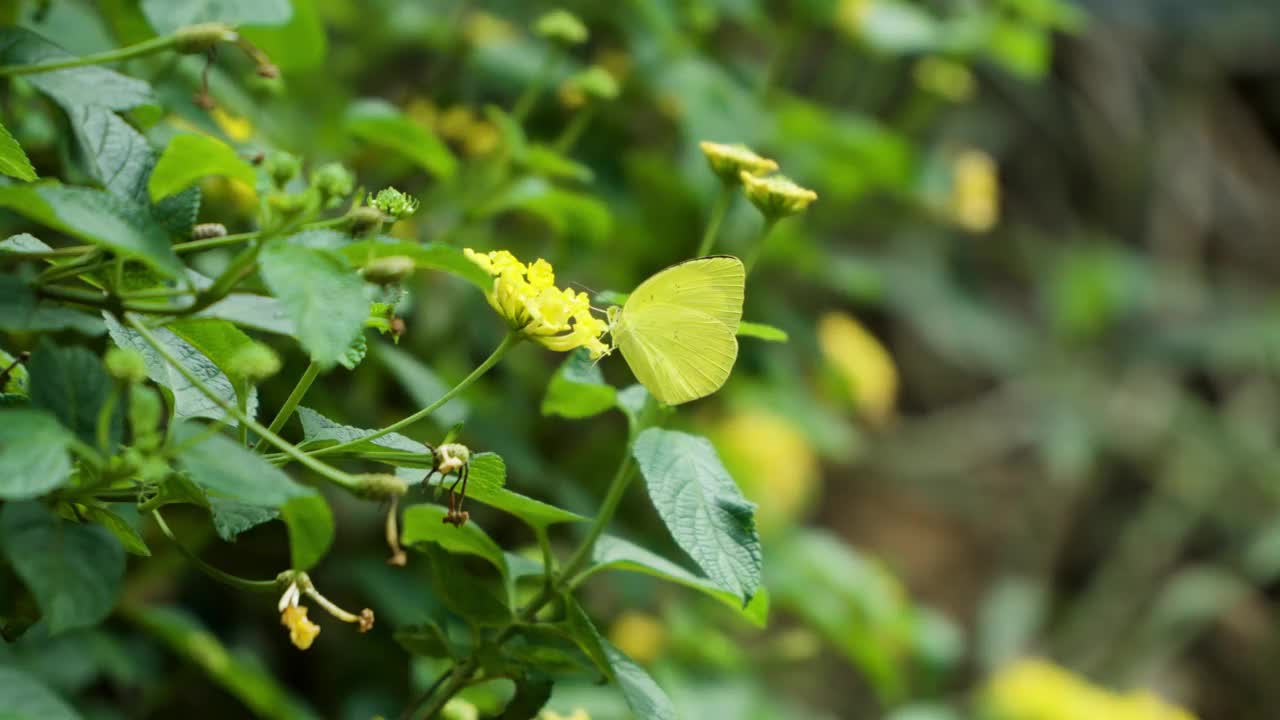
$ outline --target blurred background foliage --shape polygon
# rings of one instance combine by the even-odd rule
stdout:
[[[614,575],[586,585],[586,603],[617,645],[647,666],[687,718],[1183,718],[1267,718],[1280,706],[1276,590],[1280,567],[1280,390],[1275,377],[1280,325],[1272,283],[1280,263],[1273,241],[1280,188],[1280,6],[1270,2],[1161,0],[647,0],[562,3],[586,21],[591,39],[559,63],[530,28],[549,3],[431,0],[295,0],[289,24],[245,31],[283,71],[280,80],[257,78],[247,60],[228,52],[208,72],[213,111],[195,104],[202,59],[143,59],[126,67],[154,85],[165,109],[140,107],[129,116],[157,145],[184,124],[217,134],[247,153],[274,148],[351,165],[370,190],[394,184],[423,203],[393,234],[552,260],[560,277],[596,291],[629,289],[653,271],[693,254],[717,188],[697,142],[745,142],[821,197],[805,215],[779,225],[748,285],[746,319],[785,329],[787,344],[747,340],[727,388],[676,420],[710,436],[759,512],[773,612],[763,632],[724,612],[720,604],[641,576]],[[209,582],[167,551],[131,564],[124,608],[103,629],[0,646],[0,663],[36,674],[93,718],[242,716],[362,718],[393,713],[436,675],[430,660],[406,661],[391,631],[428,618],[437,604],[422,568],[395,571],[384,563],[379,509],[333,494],[339,542],[313,576],[347,605],[375,607],[381,623],[369,636],[326,637],[305,655],[282,643],[273,609]],[[541,415],[543,393],[560,357],[525,346],[417,436],[434,439],[463,419],[468,445],[503,455],[514,489],[590,515],[625,439],[625,421],[615,414],[584,422]],[[398,346],[372,341],[374,361],[321,379],[307,403],[358,427],[378,427],[408,414],[468,372],[504,332],[477,292],[443,275],[426,275],[404,309],[408,330]],[[155,34],[135,0],[8,0],[0,14],[81,55],[139,41]],[[72,135],[54,105],[18,81],[1,98],[6,123],[43,175],[77,163]],[[282,528],[266,524],[225,545],[192,515],[184,532],[206,537],[205,556],[253,576],[288,564]],[[550,708],[602,720],[627,716],[611,688],[558,686]],[[253,213],[242,187],[207,182],[201,218],[245,230]],[[643,497],[629,498],[613,532],[680,556]],[[739,198],[723,226],[719,251],[745,254],[758,234],[759,214]],[[505,516],[473,506],[473,518],[506,547],[531,547],[534,538]],[[550,81],[521,124],[510,113],[541,72]],[[580,72],[603,69],[621,90],[608,100]],[[491,686],[463,694],[482,712],[499,704]],[[266,406],[283,402],[287,382],[263,387]],[[144,601],[186,608],[190,614],[142,612]],[[631,381],[620,361],[600,365],[620,385]],[[18,216],[2,214],[0,236],[25,228]],[[511,182],[491,182],[500,163],[519,168]],[[306,363],[293,353],[283,375],[297,377]],[[201,256],[212,274],[230,255]]]

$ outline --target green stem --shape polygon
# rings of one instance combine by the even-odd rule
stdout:
[[[277,591],[278,585],[277,580],[249,580],[223,571],[203,561],[177,539],[157,509],[150,513],[163,534],[172,542],[182,555],[190,561],[203,573],[217,581],[234,588],[250,592],[263,593],[271,593]]]
[[[114,448],[110,447],[110,433],[115,410],[118,403],[121,390],[121,381],[112,382],[111,387],[97,417],[96,432],[96,439],[99,447],[103,454],[109,456],[113,454]]]
[[[734,193],[734,186],[727,182],[723,182],[714,202],[710,217],[696,255],[698,257],[708,256],[714,246],[719,229],[731,204]]]
[[[775,226],[777,225],[778,219],[774,219],[766,218],[760,234],[759,238],[755,244],[749,251],[747,257],[744,262],[747,274],[749,274],[761,256],[768,240]]]
[[[257,239],[263,235],[263,230],[254,231],[198,240],[192,240],[174,244],[172,249],[179,254],[193,252],[245,242]],[[344,215],[337,217],[304,224],[298,229],[303,230],[313,230],[330,228],[339,226],[348,221],[348,217]]]
[[[327,455],[343,451],[357,445],[364,444],[413,424],[427,417],[466,389],[498,363],[509,350],[522,340],[523,336],[515,332],[509,332],[489,357],[470,374],[438,399],[415,413],[372,433],[347,442],[315,450],[309,456]]]
[[[555,568],[555,557],[550,542],[547,527],[539,525],[534,528],[536,537],[541,551],[544,568],[544,573],[549,583],[553,580]]]
[[[308,366],[268,427],[269,432],[277,433],[292,415],[318,375],[321,367],[313,360]],[[254,447],[254,451],[261,451],[264,441],[261,437]]]
[[[255,432],[290,457],[330,481],[353,492],[359,491],[360,485],[356,479],[310,456],[243,413],[233,404],[228,402],[212,390],[207,384],[179,362],[153,334],[140,317],[131,313],[126,316],[126,322],[162,357],[171,365],[188,381],[226,413]]]
[[[589,559],[597,540],[604,532],[635,475],[637,467],[632,457],[630,443],[626,450],[626,454],[611,482],[601,508],[587,534],[560,572],[560,582],[566,584],[571,583],[573,577]]]
[[[567,153],[572,149],[591,122],[597,111],[597,107],[594,103],[578,111],[553,144],[553,149],[562,155]]]
[[[241,379],[236,390],[237,400],[237,406],[240,412],[247,416],[248,399],[252,388],[252,383],[247,379]],[[248,426],[243,422],[238,424],[238,436],[242,447],[248,447]]]
[[[527,119],[543,89],[556,67],[559,54],[555,47],[549,48],[542,65],[537,73],[518,99],[512,110],[512,118],[521,125]]]
[[[0,66],[0,77],[25,75],[48,72],[64,69],[111,63],[157,53],[173,48],[177,43],[178,39],[176,35],[168,35],[150,39],[136,44],[108,51],[41,64]]]

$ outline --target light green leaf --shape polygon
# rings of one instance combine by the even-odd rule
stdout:
[[[26,79],[38,89],[51,97],[66,109],[87,105],[96,105],[115,110],[125,110],[155,102],[149,85],[145,82],[102,67],[90,66],[26,75]],[[73,56],[39,35],[23,28],[9,27],[0,30],[0,65],[27,65],[64,60]]]
[[[4,707],[0,712],[0,716],[5,720],[81,720],[81,715],[71,706],[33,676],[15,667],[0,666],[0,698],[4,698]]]
[[[254,340],[227,321],[209,318],[195,318],[171,322],[164,327],[177,337],[188,344],[214,365],[224,376],[229,378],[233,359],[239,351],[253,344]],[[246,409],[250,416],[256,415],[258,401],[256,387],[249,387],[246,399]],[[237,398],[245,389],[237,383],[230,383]]]
[[[0,123],[0,173],[25,181],[31,181],[37,179],[37,175],[27,156],[19,144],[4,126]]]
[[[367,142],[387,148],[404,156],[429,173],[445,179],[452,177],[456,170],[457,161],[446,145],[428,129],[415,122],[392,105],[382,100],[367,99],[356,101],[349,106],[344,117],[344,125],[349,133]]]
[[[0,242],[0,252],[25,253],[29,253],[46,252],[52,249],[48,244],[27,233],[22,233],[13,235]]]
[[[373,345],[374,356],[387,367],[408,393],[416,405],[425,407],[444,395],[450,389],[448,385],[423,363],[405,351],[385,342],[378,342]],[[465,421],[469,412],[467,404],[460,398],[455,398],[446,403],[435,412],[434,419],[442,426],[446,427],[456,425]]]
[[[721,589],[706,578],[697,575],[656,554],[622,539],[606,535],[598,540],[593,550],[593,565],[585,575],[610,570],[618,570],[642,573],[673,582],[698,590],[725,603],[757,627],[766,627],[769,608],[768,590],[761,588],[745,608],[737,595]]]
[[[614,407],[617,400],[617,392],[614,387],[605,383],[602,372],[584,349],[580,348],[570,353],[550,381],[541,406],[542,415],[557,415],[572,419],[591,417]]]
[[[142,537],[130,523],[120,516],[104,507],[90,505],[80,506],[80,510],[86,519],[104,527],[118,540],[125,551],[131,554],[147,557],[151,556],[151,552]]]
[[[15,332],[33,332],[57,330],[74,330],[86,335],[98,336],[105,330],[101,319],[96,316],[60,305],[53,301],[38,300],[31,288],[14,275],[0,275],[0,330]]]
[[[205,176],[219,176],[241,181],[251,190],[255,189],[256,177],[255,169],[232,148],[214,137],[197,134],[182,134],[174,136],[164,150],[150,175],[147,186],[151,200],[156,201],[183,191]]]
[[[32,356],[29,365],[29,392],[32,406],[50,411],[67,428],[74,432],[82,442],[94,447],[98,445],[97,430],[100,413],[112,391],[112,382],[97,355],[83,347],[59,347],[45,340]],[[117,446],[123,434],[125,406],[122,396],[117,398],[107,439],[111,451]]]
[[[548,146],[540,144],[529,144],[519,156],[520,164],[534,174],[550,179],[568,179],[580,182],[591,182],[593,174],[590,168],[574,161]]]
[[[220,22],[235,26],[280,26],[289,22],[293,13],[288,0],[185,0],[179,3],[168,0],[141,0],[141,9],[152,26],[159,34],[169,34],[182,27],[205,22]]]
[[[330,368],[344,355],[363,328],[370,304],[360,277],[332,252],[302,247],[289,243],[287,238],[271,242],[263,251],[260,262],[260,273],[267,286],[278,299],[297,329],[297,338],[312,359],[324,368]]]
[[[875,49],[890,53],[911,53],[931,50],[941,41],[941,28],[938,22],[925,10],[913,4],[896,0],[877,0],[869,5],[858,29],[862,38]]]
[[[296,329],[293,323],[278,300],[273,297],[243,293],[233,293],[205,309],[197,316],[224,319],[238,326],[283,335],[295,335]]]
[[[745,322],[740,322],[737,333],[738,337],[751,337],[771,342],[777,342],[784,343],[788,341],[788,336],[786,332],[773,326],[761,323]]]
[[[533,214],[544,221],[554,233],[595,245],[601,244],[608,236],[612,228],[612,217],[606,205],[594,197],[574,191],[554,187],[543,179],[530,177],[518,182],[506,192],[491,202],[480,211],[485,216],[507,211],[520,210]]]
[[[327,50],[327,40],[323,23],[316,5],[317,0],[291,0],[292,17],[287,24],[270,27],[241,28],[240,33],[260,49],[285,73],[316,68],[324,61]]]
[[[651,499],[675,540],[695,561],[716,585],[738,597],[745,607],[761,583],[762,554],[754,523],[754,505],[745,498],[722,464],[712,445],[706,438],[658,428],[650,428],[641,433],[634,444],[633,455],[646,481]]]
[[[0,187],[0,207],[6,207],[34,221],[130,258],[136,259],[169,276],[181,276],[183,267],[172,249],[165,228],[156,224],[148,209],[103,191],[89,188],[43,184],[35,185]]]
[[[197,485],[214,495],[260,506],[279,507],[294,498],[312,494],[314,491],[296,483],[281,470],[226,436],[219,434],[209,435],[203,426],[188,422],[176,425],[172,432],[173,440],[180,448],[177,453],[179,463]],[[191,442],[202,435],[208,435],[198,442]]]
[[[467,498],[514,515],[532,527],[546,527],[557,523],[574,522],[584,522],[586,518],[571,512],[505,489],[505,464],[501,457],[493,453],[480,453],[472,456],[467,487]],[[452,475],[443,478],[436,474],[429,483],[433,486],[450,486],[457,478]]]
[[[362,265],[370,260],[388,256],[405,256],[413,259],[417,268],[447,272],[468,281],[487,292],[493,289],[493,277],[467,258],[460,249],[443,243],[433,242],[422,244],[396,240],[392,238],[380,237],[351,243],[342,248],[341,253],[354,265]]]
[[[0,409],[0,499],[13,501],[35,498],[64,484],[71,471],[71,464],[67,449],[73,435],[60,425],[54,416],[46,412],[32,409]]]
[[[37,502],[8,502],[0,513],[0,548],[7,556],[14,570],[32,592],[52,633],[95,625],[104,619],[116,604],[125,567],[125,553],[111,533],[101,526],[66,523]]]
[[[298,570],[308,570],[315,566],[327,553],[333,543],[335,530],[334,519],[328,503],[322,495],[318,493],[291,499],[281,507],[281,514],[288,530],[292,568]]]
[[[98,105],[69,107],[68,115],[78,142],[86,159],[90,173],[109,192],[115,196],[140,201],[147,174],[154,164],[154,153],[144,137],[127,122],[111,110]]]
[[[338,359],[338,363],[343,367],[349,370],[353,370],[360,365],[367,353],[368,349],[367,340],[363,333],[357,335],[355,340],[344,354]]]
[[[448,509],[436,504],[420,504],[408,507],[404,512],[401,541],[406,547],[422,543],[436,543],[449,552],[475,555],[489,561],[505,578],[509,571],[503,551],[476,523],[470,522],[458,527],[443,522]]]

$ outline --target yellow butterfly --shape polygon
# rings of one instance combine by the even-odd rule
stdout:
[[[745,271],[742,261],[733,256],[710,256],[683,262],[664,269],[641,283],[630,295],[620,311],[615,307],[608,308],[613,347],[619,348],[637,379],[662,403],[676,405],[710,395],[725,383],[736,361],[738,346],[736,337],[743,310]]]

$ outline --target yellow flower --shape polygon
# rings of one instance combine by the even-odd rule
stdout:
[[[666,644],[666,629],[655,617],[644,613],[628,610],[620,614],[609,630],[609,640],[625,654],[640,663],[647,664],[660,656]]]
[[[952,102],[962,102],[971,98],[975,89],[975,82],[972,73],[967,66],[956,61],[940,57],[926,57],[916,63],[913,72],[917,85]]]
[[[213,120],[222,132],[230,139],[236,142],[245,142],[253,136],[254,128],[252,122],[246,118],[235,116],[228,113],[220,107],[215,107],[210,113]]]
[[[308,607],[296,605],[288,605],[282,612],[282,625],[288,627],[291,641],[299,650],[307,650],[320,632],[321,628],[307,618]]]
[[[581,347],[586,348],[594,359],[609,353],[609,347],[600,338],[608,329],[607,323],[593,316],[586,293],[556,287],[554,271],[551,265],[541,258],[526,266],[507,250],[479,254],[468,247],[464,252],[469,259],[494,277],[492,290],[486,294],[487,301],[506,321],[511,329],[553,350],[565,352]]]
[[[852,37],[857,37],[861,35],[864,25],[873,8],[874,0],[839,0],[835,10],[834,25]]]
[[[591,720],[590,716],[585,709],[579,707],[574,709],[571,715],[566,716],[558,713],[552,710],[543,710],[538,716],[538,720]]]
[[[764,177],[757,177],[743,170],[740,175],[747,197],[767,219],[775,220],[804,211],[818,196],[814,191],[801,187],[785,176],[775,175]]]
[[[720,423],[714,433],[717,448],[734,478],[738,480],[748,498],[758,504],[756,521],[762,535],[767,535],[795,524],[816,494],[820,480],[818,459],[805,433],[787,418],[766,410],[750,410],[732,415]]]
[[[951,218],[964,229],[977,233],[987,232],[995,226],[999,217],[999,189],[996,163],[990,155],[980,150],[968,149],[957,154],[952,162],[952,188],[949,206]]]
[[[1037,659],[1022,659],[1004,668],[988,684],[984,694],[984,703],[992,715],[1000,720],[1188,720],[1196,720],[1188,711],[1167,703],[1148,692],[1142,691],[1126,694],[1119,694],[1093,684],[1086,679],[1048,661]]]
[[[711,168],[725,183],[734,184],[739,183],[744,175],[759,175],[778,170],[778,164],[773,160],[760,156],[743,144],[725,144],[703,141],[700,146]]]
[[[854,405],[864,417],[876,424],[884,423],[893,412],[898,384],[897,370],[892,357],[880,342],[851,316],[838,312],[829,312],[820,319],[818,327],[819,344],[825,357],[852,389]]]

